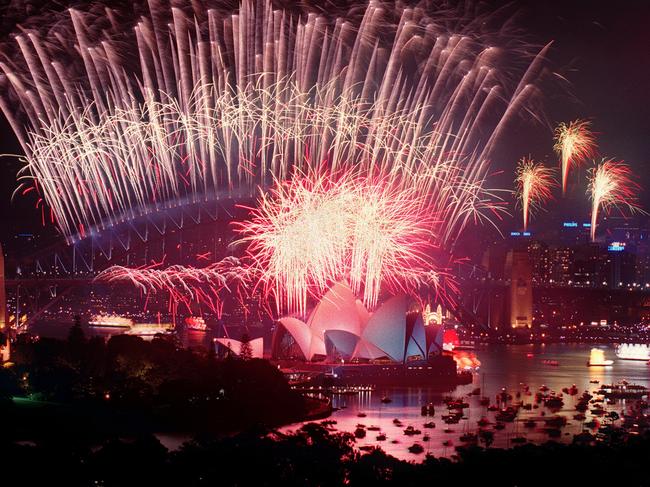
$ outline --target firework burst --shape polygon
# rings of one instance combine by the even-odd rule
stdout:
[[[245,271],[236,258],[228,257],[221,261],[202,268],[185,267],[177,265],[162,268],[160,263],[137,268],[131,268],[120,266],[112,266],[100,273],[94,279],[99,282],[118,283],[128,283],[133,285],[145,294],[161,292],[167,292],[171,303],[175,306],[180,303],[186,306],[187,310],[191,312],[191,304],[196,303],[207,306],[211,311],[220,315],[222,299],[220,294],[224,289],[228,292],[245,284]]]
[[[471,186],[486,176],[485,162],[512,117],[535,100],[545,49],[537,56],[525,54],[527,67],[513,83],[505,83],[500,73],[525,46],[477,31],[482,22],[452,22],[441,9],[431,16],[431,7],[396,8],[370,1],[361,15],[342,12],[340,18],[306,12],[275,9],[270,1],[256,2],[244,0],[235,12],[196,1],[175,8],[154,0],[135,6],[136,20],[107,7],[101,14],[70,9],[52,25],[46,22],[22,27],[11,42],[2,47],[3,59],[0,63],[0,105],[26,152],[20,190],[42,199],[41,208],[69,240],[152,211],[160,211],[181,201],[198,202],[242,194],[254,196],[258,189],[320,166],[324,160],[332,171],[357,169],[360,174],[383,178],[404,173],[417,174],[421,190],[435,195],[437,185],[450,186],[439,178],[440,162],[450,157],[463,158],[463,184]],[[465,211],[465,207],[453,206],[448,212]],[[442,178],[455,177],[447,171]]]
[[[376,306],[381,289],[410,292],[424,285],[436,288],[444,271],[437,266],[434,256],[438,251],[435,241],[435,232],[443,226],[435,220],[425,204],[426,197],[413,188],[394,186],[390,180],[360,178],[349,172],[334,176],[326,175],[297,178],[279,185],[267,195],[262,195],[258,207],[251,209],[250,220],[234,223],[242,236],[240,243],[247,244],[247,256],[250,262],[249,275],[269,295],[274,298],[278,312],[283,310],[305,314],[309,296],[319,297],[335,282],[345,280],[370,308]]]
[[[522,208],[524,230],[527,230],[529,219],[533,209],[552,198],[552,189],[555,185],[555,181],[553,177],[553,170],[528,158],[523,157],[519,162],[517,168],[515,181],[518,199]]]
[[[591,217],[591,240],[595,241],[599,212],[608,212],[613,208],[626,209],[632,212],[644,212],[638,205],[638,196],[640,187],[633,179],[633,174],[629,166],[622,162],[609,159],[604,160],[589,172],[589,185],[587,193],[592,202]]]
[[[590,122],[583,120],[576,120],[569,123],[560,123],[555,130],[555,143],[554,148],[556,152],[560,157],[561,164],[562,184],[562,188],[563,194],[566,194],[568,175],[571,168],[579,165],[594,155],[596,146],[595,136],[590,129]]]

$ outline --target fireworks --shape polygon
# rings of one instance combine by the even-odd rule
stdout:
[[[638,205],[637,201],[640,188],[632,179],[632,171],[625,163],[609,159],[603,161],[594,168],[590,170],[588,194],[592,202],[591,219],[591,240],[594,241],[597,227],[599,212],[603,211],[607,212],[612,208],[627,209],[632,212],[643,212]]]
[[[47,213],[69,242],[117,223],[180,204],[262,195],[248,220],[239,224],[247,264],[223,277],[224,268],[110,268],[100,279],[129,281],[148,292],[167,290],[174,299],[218,301],[218,293],[234,276],[274,297],[278,310],[305,312],[308,297],[322,294],[334,282],[345,279],[370,308],[376,304],[381,288],[409,291],[423,284],[437,286],[444,275],[432,255],[448,253],[467,224],[487,219],[500,208],[500,199],[487,189],[488,159],[512,119],[522,110],[531,110],[543,72],[544,49],[535,57],[526,46],[504,36],[482,32],[483,19],[452,19],[444,8],[432,15],[428,3],[405,8],[373,2],[335,17],[303,11],[274,9],[270,1],[244,0],[236,12],[205,6],[200,0],[169,8],[158,0],[150,0],[144,5],[137,3],[135,23],[108,8],[98,14],[72,9],[51,25],[23,26],[0,63],[0,103],[26,154],[19,192],[36,196],[44,220]]]
[[[552,198],[552,188],[555,184],[553,177],[553,171],[539,163],[535,163],[532,159],[522,158],[519,162],[517,168],[515,181],[517,189],[517,194],[522,206],[524,230],[527,230],[531,210],[535,208],[540,204]]]
[[[333,176],[296,177],[290,181],[279,185],[268,195],[262,195],[259,207],[252,210],[250,220],[236,223],[251,262],[249,273],[269,295],[274,296],[277,308],[305,314],[308,296],[320,296],[335,282],[346,279],[357,295],[362,295],[367,306],[375,307],[382,284],[392,290],[410,290],[425,282],[435,286],[436,267],[431,254],[435,251],[433,232],[436,224],[424,203],[425,197],[414,188],[395,187],[388,180],[370,180],[346,173]]]
[[[162,269],[160,264],[137,268],[130,268],[119,266],[113,266],[105,270],[96,276],[95,280],[111,283],[122,282],[131,283],[146,294],[160,292],[169,292],[170,303],[175,306],[180,303],[186,306],[189,312],[191,304],[198,303],[206,306],[215,313],[220,314],[222,300],[219,293],[223,290],[230,291],[234,288],[242,285],[245,272],[236,258],[228,257],[221,261],[202,268],[196,268],[180,266],[172,266]]]
[[[577,166],[594,154],[596,145],[594,136],[590,129],[590,122],[582,120],[576,120],[568,124],[560,123],[555,131],[555,144],[554,148],[561,160],[562,186],[563,195],[566,193],[568,177],[569,172],[572,166]]]
[[[361,19],[275,11],[270,2],[244,1],[235,14],[193,2],[169,9],[153,0],[139,7],[134,25],[110,8],[96,16],[73,9],[51,26],[25,26],[15,37],[15,44],[3,47],[6,55],[0,63],[0,104],[26,152],[26,165],[21,174],[21,190],[42,199],[41,207],[69,240],[122,221],[184,201],[196,202],[243,194],[254,196],[258,189],[326,164],[333,173],[341,169],[383,179],[410,173],[422,192],[437,198],[439,186],[454,193],[449,178],[462,177],[462,193],[475,190],[477,203],[485,197],[479,192],[486,173],[485,161],[510,119],[533,99],[541,72],[543,52],[531,61],[513,90],[503,83],[499,72],[513,56],[492,35],[488,47],[475,19],[450,34],[443,26],[451,24],[443,12],[430,18],[424,5],[396,11],[371,1]],[[474,212],[459,202],[444,211],[468,215]],[[451,171],[440,171],[448,159],[458,159]]]

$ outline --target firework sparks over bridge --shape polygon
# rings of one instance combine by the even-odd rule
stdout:
[[[490,157],[512,120],[524,114],[534,117],[547,47],[536,51],[505,36],[486,35],[475,22],[421,6],[396,9],[370,2],[361,16],[331,15],[275,10],[268,1],[257,5],[246,0],[234,12],[197,4],[190,8],[171,8],[151,0],[135,21],[106,8],[105,15],[73,9],[47,27],[26,26],[5,49],[13,55],[0,64],[4,94],[0,103],[26,154],[17,192],[35,197],[44,220],[51,220],[70,243],[148,213],[162,212],[176,205],[261,195],[249,219],[237,225],[247,246],[245,272],[250,287],[263,288],[281,310],[305,312],[308,297],[320,295],[333,282],[344,278],[371,308],[376,304],[382,287],[409,292],[426,282],[433,286],[445,269],[436,265],[435,254],[449,251],[468,224],[486,222],[503,208],[497,193],[489,189]],[[174,268],[169,277],[160,269],[114,268],[100,279],[123,277],[148,290],[167,288],[174,283],[187,290],[182,274],[200,270]],[[507,65],[514,55],[523,69]]]

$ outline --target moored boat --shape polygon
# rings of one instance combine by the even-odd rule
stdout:
[[[207,326],[205,321],[203,317],[197,316],[190,316],[185,319],[185,325],[188,330],[197,331],[203,332],[207,330]]]
[[[603,350],[596,348],[592,348],[591,350],[589,359],[587,363],[588,366],[610,366],[613,364],[613,360],[609,360],[605,358],[605,353]]]
[[[616,352],[616,356],[620,359],[625,360],[650,361],[650,345],[644,344],[622,344],[617,347]]]

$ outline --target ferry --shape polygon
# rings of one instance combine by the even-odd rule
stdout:
[[[126,334],[139,336],[142,337],[152,337],[158,334],[165,334],[173,331],[174,327],[173,323],[140,323],[138,324],[134,324],[131,329],[125,332]]]
[[[589,360],[587,363],[588,366],[610,366],[613,364],[613,360],[605,359],[605,355],[604,351],[596,348],[592,348],[590,354]]]
[[[186,329],[194,331],[203,331],[203,332],[207,330],[207,326],[205,321],[202,317],[198,316],[190,316],[185,319]]]
[[[134,323],[132,319],[127,318],[117,315],[111,315],[97,314],[99,315],[94,315],[88,323],[90,327],[113,328],[128,329],[132,327]]]
[[[617,358],[624,360],[634,360],[643,361],[647,362],[650,361],[650,345],[644,344],[620,344],[616,350],[616,354]]]

